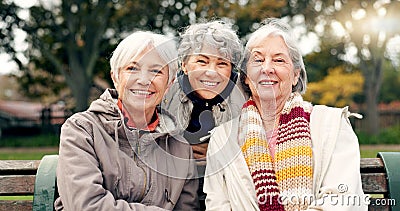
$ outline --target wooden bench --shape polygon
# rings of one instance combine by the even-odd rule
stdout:
[[[53,203],[58,194],[56,190],[55,172],[58,156],[56,155],[46,155],[41,161],[37,160],[32,161],[14,160],[0,160],[0,196],[17,196],[28,195],[33,196],[33,200],[0,200],[0,210],[8,210],[6,211],[42,210],[49,211],[53,210]],[[372,194],[371,203],[368,210],[400,210],[400,156],[400,152],[392,153],[387,152],[383,153],[379,153],[377,158],[361,158],[361,172],[363,189],[366,194]],[[399,205],[396,208],[396,201]]]
[[[27,210],[42,211],[53,211],[53,203],[58,194],[56,186],[56,168],[58,159],[58,155],[46,155],[40,160],[0,160],[0,196],[21,196],[19,197],[13,197],[19,199],[5,200],[0,200],[0,211],[23,211]]]

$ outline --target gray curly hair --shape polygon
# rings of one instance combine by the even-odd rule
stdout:
[[[257,42],[262,39],[269,36],[281,36],[289,50],[289,54],[294,66],[294,70],[299,68],[300,72],[300,76],[296,85],[292,87],[292,92],[298,92],[304,94],[306,90],[307,86],[307,77],[305,67],[301,53],[300,49],[297,45],[297,42],[291,31],[291,27],[286,23],[280,19],[276,18],[268,18],[263,21],[261,27],[251,34],[245,48],[245,53],[244,58],[241,64],[241,69],[240,80],[242,85],[244,89],[247,93],[251,94],[250,89],[245,83],[246,76],[247,70],[247,63],[249,59],[251,50]]]
[[[232,65],[238,67],[242,57],[243,46],[235,31],[232,29],[232,25],[222,21],[212,21],[210,22],[193,24],[187,27],[183,34],[181,34],[181,39],[180,44],[178,48],[178,54],[181,62],[185,62],[189,56],[196,53],[200,53],[204,45],[211,47],[218,50],[222,57],[230,61]]]

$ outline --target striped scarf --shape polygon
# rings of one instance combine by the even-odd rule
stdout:
[[[240,120],[239,143],[243,143],[241,149],[244,156],[255,185],[256,193],[260,210],[302,210],[307,208],[308,202],[303,200],[305,196],[311,196],[312,192],[312,178],[313,174],[312,165],[312,154],[310,128],[309,124],[312,105],[302,99],[301,95],[297,93],[292,93],[289,99],[285,104],[279,120],[277,132],[277,139],[274,159],[270,154],[268,141],[266,133],[263,127],[261,116],[252,98],[244,104]]]

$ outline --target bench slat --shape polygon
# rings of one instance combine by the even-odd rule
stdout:
[[[0,195],[33,195],[34,191],[35,175],[8,175],[4,176],[0,176]]]
[[[39,160],[0,160],[0,195],[33,195],[36,175],[37,170],[41,161]],[[363,158],[360,162],[360,167],[363,189],[366,194],[383,194],[386,199],[388,192],[388,186],[384,164],[380,158]],[[33,206],[33,202],[29,200],[23,200],[19,201],[13,200],[0,200],[0,210],[32,210]],[[368,210],[389,210],[389,206],[374,206],[370,205]]]
[[[40,163],[40,160],[0,160],[0,173],[4,171],[35,171],[37,170]]]
[[[383,173],[385,172],[384,165],[381,159],[379,158],[364,158],[360,160],[360,172],[363,173]]]
[[[32,209],[32,201],[26,200],[0,200],[0,210],[15,211],[31,211]]]
[[[385,173],[363,173],[365,174],[361,174],[362,184],[364,192],[364,193],[369,194],[386,194],[388,190],[387,188],[387,184],[386,175]]]

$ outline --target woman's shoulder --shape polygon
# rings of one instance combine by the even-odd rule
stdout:
[[[327,119],[339,116],[345,118],[349,118],[347,117],[353,116],[357,118],[361,118],[363,117],[359,114],[350,112],[349,108],[348,106],[342,107],[333,107],[325,105],[313,105],[312,111],[311,114],[311,119],[316,118],[321,119],[319,118]]]

